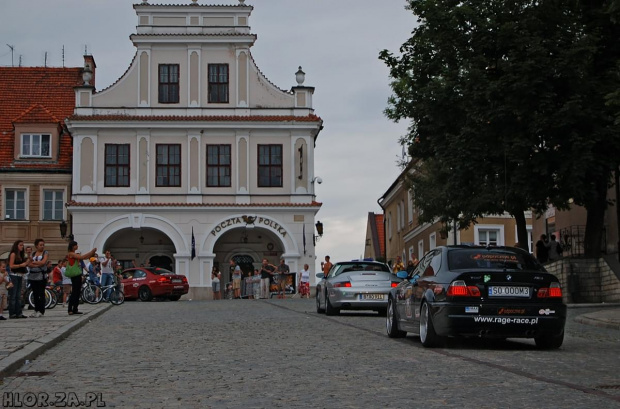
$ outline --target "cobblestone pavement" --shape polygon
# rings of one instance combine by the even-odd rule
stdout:
[[[275,408],[305,407],[328,408],[424,407],[437,408],[620,408],[620,344],[617,330],[587,326],[573,320],[589,310],[571,310],[564,347],[555,351],[537,351],[532,341],[482,342],[478,340],[451,340],[446,347],[432,350],[421,347],[417,336],[393,341],[384,334],[384,319],[373,313],[346,313],[333,317],[317,314],[313,300],[294,299],[261,301],[243,300],[159,302],[129,302],[111,309],[3,381],[0,387],[5,407],[27,395],[39,402],[47,396],[49,400],[75,397],[81,400],[94,394],[109,407],[132,408]]]

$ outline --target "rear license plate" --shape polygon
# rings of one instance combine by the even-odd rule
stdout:
[[[530,297],[530,287],[512,286],[488,286],[488,293],[489,297],[521,297],[526,298]]]
[[[172,279],[171,282],[174,283],[180,283],[183,281],[180,279]]]
[[[384,300],[384,294],[360,294],[360,299],[363,300]]]
[[[174,289],[183,289],[183,286],[174,286]]]

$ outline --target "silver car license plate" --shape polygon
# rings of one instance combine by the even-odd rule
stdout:
[[[488,293],[489,297],[521,297],[526,298],[530,297],[530,287],[516,286],[488,286]]]
[[[384,294],[360,294],[360,299],[363,300],[384,300]]]

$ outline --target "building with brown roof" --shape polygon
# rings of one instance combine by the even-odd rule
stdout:
[[[21,240],[31,247],[36,238],[44,238],[52,261],[55,262],[66,254],[67,244],[60,236],[59,224],[68,217],[65,205],[71,193],[72,155],[72,140],[63,120],[73,114],[75,99],[74,87],[82,84],[82,68],[21,67],[0,67],[0,189],[2,213],[0,229],[0,259],[9,251],[14,241]],[[86,60],[94,66],[94,59],[87,55]]]
[[[249,20],[253,7],[240,2],[235,5],[202,5],[188,0],[188,4],[156,5],[145,2],[133,5],[137,15],[137,32],[130,37],[137,51],[125,74],[112,86],[97,92],[87,84],[76,89],[74,113],[66,122],[73,136],[74,170],[71,200],[67,207],[72,216],[72,230],[82,247],[107,249],[127,266],[148,263],[173,270],[189,278],[191,299],[211,297],[211,271],[214,266],[221,268],[224,283],[230,279],[229,260],[233,259],[246,271],[259,266],[265,257],[273,264],[282,256],[293,273],[315,260],[313,241],[315,216],[322,205],[315,200],[314,147],[323,122],[315,113],[312,102],[314,87],[304,86],[305,74],[292,63],[291,79],[298,83],[289,90],[282,90],[270,82],[258,68],[249,50],[257,38],[250,31]]]

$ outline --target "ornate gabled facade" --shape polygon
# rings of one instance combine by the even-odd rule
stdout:
[[[68,209],[72,216],[73,234],[82,247],[108,249],[126,265],[147,263],[169,268],[189,278],[191,299],[211,298],[211,270],[215,265],[222,271],[224,283],[229,280],[229,260],[236,259],[245,271],[258,266],[265,257],[274,265],[282,256],[294,273],[307,263],[314,268],[313,234],[316,214],[321,208],[314,195],[314,146],[323,123],[315,114],[312,103],[314,88],[303,85],[305,74],[292,63],[291,78],[298,82],[289,92],[273,85],[258,68],[249,51],[257,37],[250,32],[249,20],[253,7],[240,2],[236,5],[156,5],[145,2],[134,5],[137,16],[137,33],[130,37],[137,51],[126,73],[113,85],[97,93],[88,82],[75,89],[75,112],[66,122],[74,137],[73,189]]]
[[[53,263],[66,255],[67,244],[60,235],[59,224],[68,217],[64,205],[70,196],[72,164],[72,139],[64,124],[64,119],[73,113],[75,100],[74,87],[82,83],[82,67],[61,68],[39,67],[0,67],[0,192],[2,213],[0,227],[0,258],[4,260],[15,240],[23,240],[27,246],[33,246],[34,239],[43,238]],[[94,59],[88,55],[86,62],[94,67]]]

